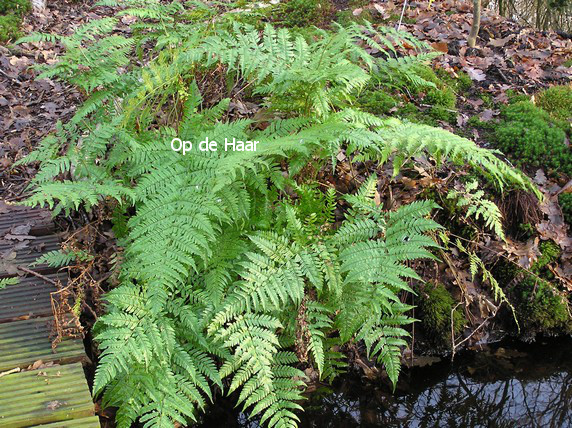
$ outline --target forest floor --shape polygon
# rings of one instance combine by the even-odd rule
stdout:
[[[469,120],[476,116],[481,123],[496,123],[511,93],[530,95],[551,85],[569,83],[572,76],[572,39],[550,32],[539,32],[490,13],[484,13],[477,48],[468,48],[465,42],[473,19],[469,3],[447,0],[410,2],[405,12],[402,27],[443,53],[433,64],[433,68],[443,70],[455,79],[465,72],[471,80],[470,88],[456,93],[457,100],[452,120],[436,120],[439,126],[473,139],[484,147],[489,147],[488,134]],[[13,167],[14,163],[35,148],[45,136],[56,129],[57,124],[71,117],[84,97],[74,88],[49,79],[35,80],[34,65],[53,64],[64,50],[60,43],[27,43],[19,45],[0,46],[0,142],[0,198],[14,203],[26,197],[26,187],[36,172],[35,164]],[[484,240],[478,244],[483,248],[501,253],[526,269],[540,257],[539,240],[553,240],[562,250],[559,260],[549,267],[564,294],[572,292],[572,240],[557,200],[560,193],[572,190],[572,184],[564,174],[555,176],[540,168],[526,171],[545,194],[545,199],[537,208],[535,231],[530,239],[520,241],[508,239],[506,243]],[[41,32],[68,35],[85,22],[114,14],[111,8],[89,6],[91,2],[80,3],[57,0],[49,2],[46,12],[31,14],[24,19],[24,33]],[[113,244],[108,243],[106,226],[97,215],[84,213],[65,225],[76,238],[83,235],[106,256],[113,252]],[[356,18],[362,16],[384,25],[396,26],[403,5],[402,1],[369,3],[357,8],[348,9],[347,2],[335,2],[338,11]],[[391,189],[392,206],[413,199],[422,192],[426,180],[441,180],[444,186],[450,185],[443,177],[429,177],[428,172],[425,178],[412,180],[402,175]],[[450,282],[476,295],[490,295],[483,285],[473,282],[466,263],[452,260],[444,269]],[[484,310],[472,319],[473,330],[466,345],[487,341],[486,329],[474,330],[489,319],[488,311]],[[416,100],[416,106],[422,114],[431,110],[432,106]],[[78,235],[78,224],[86,230]],[[100,277],[105,275],[101,266]]]

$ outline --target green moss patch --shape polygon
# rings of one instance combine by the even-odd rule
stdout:
[[[572,193],[563,193],[559,195],[558,200],[563,213],[564,219],[569,225],[572,225]]]
[[[21,36],[20,27],[23,16],[31,10],[31,3],[27,0],[0,0],[0,41],[2,43],[14,40]]]
[[[565,125],[560,121],[554,120],[547,112],[527,101],[521,101],[506,107],[502,113],[503,120],[496,129],[495,136],[498,147],[505,153],[522,165],[538,168],[549,168],[556,172],[572,175],[572,152],[566,143]]]
[[[384,115],[388,115],[395,108],[399,105],[400,100],[395,96],[389,94],[382,89],[368,88],[361,93],[357,101],[357,102],[361,109],[368,112],[379,116]]]
[[[456,303],[443,284],[430,282],[425,284],[419,296],[419,308],[421,312],[421,324],[426,335],[439,345],[451,346],[451,321],[453,321],[453,329],[455,336],[461,333],[466,323],[462,310],[458,308],[454,310]]]
[[[557,120],[568,121],[572,120],[572,87],[568,86],[554,86],[535,95],[536,104]]]
[[[332,18],[334,13],[333,5],[327,0],[289,0],[277,6],[275,13],[279,14],[279,19],[275,20],[286,27],[294,28],[296,27],[321,26],[328,25]]]
[[[515,292],[518,301],[517,306],[517,316],[521,324],[521,328],[524,327],[524,331],[554,334],[571,331],[572,325],[569,313],[567,300],[555,292],[549,282],[543,280],[532,276],[529,276],[516,287]]]

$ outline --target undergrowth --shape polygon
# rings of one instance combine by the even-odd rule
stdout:
[[[68,81],[88,96],[70,121],[62,125],[22,162],[41,162],[26,205],[47,205],[59,212],[105,204],[115,205],[114,231],[123,250],[115,259],[119,285],[106,295],[107,313],[99,318],[94,331],[101,353],[94,383],[94,395],[103,395],[103,406],[117,406],[117,426],[128,427],[137,420],[145,427],[172,427],[194,421],[218,392],[237,393],[238,402],[249,415],[270,426],[296,426],[306,377],[301,368],[313,368],[323,380],[331,380],[348,365],[342,347],[355,343],[363,344],[369,357],[383,366],[394,385],[400,372],[401,351],[407,344],[410,305],[402,303],[401,293],[412,292],[409,282],[422,280],[409,263],[422,258],[434,259],[437,243],[427,234],[441,228],[430,216],[437,207],[432,201],[416,201],[387,212],[378,201],[378,179],[374,174],[360,181],[358,191],[341,193],[336,188],[310,180],[303,172],[308,165],[330,164],[334,171],[342,153],[350,164],[363,161],[389,163],[395,173],[424,157],[435,165],[451,164],[466,166],[498,190],[511,186],[537,192],[528,179],[489,151],[443,129],[391,119],[382,119],[361,110],[354,102],[373,75],[387,74],[418,88],[436,88],[416,71],[436,55],[423,43],[395,29],[354,24],[319,31],[310,39],[266,24],[262,32],[233,15],[224,15],[213,25],[211,9],[187,10],[181,4],[146,0],[128,0],[118,16],[89,22],[70,36],[31,35],[25,41],[59,41],[67,51],[54,66],[45,67],[41,76]],[[226,138],[260,142],[257,151],[198,151],[196,143],[207,138],[221,142]],[[231,109],[242,93],[260,105],[256,114],[238,118]],[[476,191],[462,205],[469,215],[486,214],[486,197]],[[113,32],[122,15],[137,17],[131,38]],[[226,82],[216,95],[206,91],[205,72]],[[175,136],[196,146],[185,155],[170,148]],[[482,278],[491,282],[498,298],[505,298],[489,277],[483,265]],[[396,55],[405,44],[412,56]],[[369,47],[381,54],[372,58]],[[481,267],[472,259],[475,274]],[[66,254],[53,258],[59,263]]]

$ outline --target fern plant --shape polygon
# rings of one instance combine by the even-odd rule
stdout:
[[[467,207],[466,212],[467,217],[473,216],[477,220],[482,219],[486,227],[495,233],[498,238],[505,240],[505,236],[502,221],[503,218],[499,208],[494,202],[484,198],[485,194],[483,190],[477,190],[479,185],[478,180],[473,180],[465,185],[464,191],[451,190],[446,198],[456,199],[456,205],[461,208]]]
[[[0,290],[10,285],[15,285],[19,283],[19,279],[16,277],[12,277],[10,278],[4,278],[0,279]]]
[[[181,12],[182,20],[172,15],[183,6],[151,0],[130,0],[122,13],[138,18],[132,25],[137,37],[125,41],[112,34],[114,19],[89,24],[62,41],[68,48],[64,57],[44,74],[78,84],[87,93],[87,100],[68,123],[60,125],[24,162],[40,161],[40,171],[32,185],[28,205],[46,204],[60,211],[113,202],[116,234],[124,250],[117,264],[120,284],[106,295],[107,309],[94,328],[101,352],[93,393],[103,396],[103,404],[117,407],[117,426],[128,427],[137,420],[146,427],[169,427],[195,420],[218,390],[237,394],[238,403],[268,426],[296,426],[305,377],[301,367],[314,367],[322,378],[332,380],[346,364],[338,349],[351,342],[363,343],[369,356],[384,366],[394,385],[399,374],[401,349],[406,345],[409,306],[402,303],[400,293],[411,292],[407,281],[420,279],[406,262],[420,258],[431,258],[435,243],[425,234],[439,227],[427,216],[436,207],[430,202],[415,202],[388,213],[375,204],[376,176],[369,177],[356,194],[339,195],[332,189],[321,195],[315,183],[304,183],[302,167],[315,160],[334,163],[340,148],[353,160],[393,161],[396,170],[422,152],[436,160],[468,163],[500,186],[532,187],[525,177],[470,141],[442,130],[381,119],[351,108],[352,100],[374,70],[392,66],[400,45],[414,46],[421,53],[427,47],[403,32],[356,25],[322,33],[312,42],[267,25],[263,32],[222,17],[218,27],[201,21],[208,14],[202,6]],[[215,103],[204,99],[197,76],[206,71],[217,72],[241,92],[249,92],[264,108],[264,117],[237,118],[228,113],[233,93]],[[172,151],[169,142],[175,137],[188,141],[236,139],[260,141],[257,151],[192,151],[186,155]],[[340,223],[336,213],[344,199],[344,220]],[[50,255],[53,264],[73,254]],[[33,35],[25,40],[49,40],[51,36]],[[372,48],[381,53],[377,58],[368,53]],[[133,59],[145,55],[144,65]]]

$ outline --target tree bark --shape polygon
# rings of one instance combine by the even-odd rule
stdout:
[[[476,46],[476,41],[479,31],[480,27],[481,13],[481,0],[473,0],[473,21],[470,33],[468,37],[468,46],[472,48]]]

